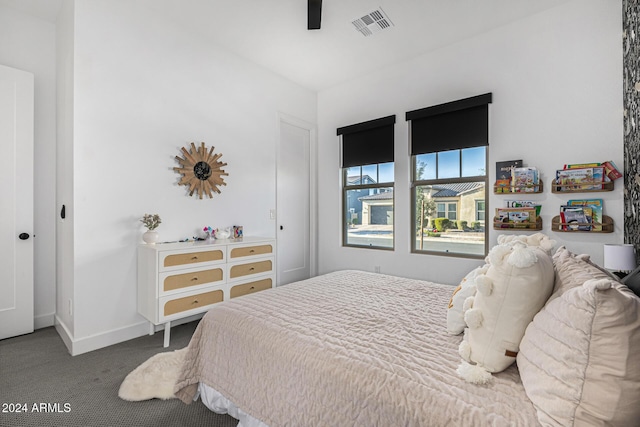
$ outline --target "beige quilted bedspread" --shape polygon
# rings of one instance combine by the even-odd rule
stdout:
[[[538,426],[534,408],[526,396],[515,365],[495,376],[489,384],[482,386],[465,383],[455,372],[460,360],[457,350],[461,337],[448,335],[446,331],[446,307],[454,287],[415,280],[357,271],[341,271],[242,297],[219,304],[203,317],[190,343],[182,373],[176,385],[177,396],[186,403],[192,402],[200,381],[219,391],[247,413],[273,427],[284,426],[527,426]]]

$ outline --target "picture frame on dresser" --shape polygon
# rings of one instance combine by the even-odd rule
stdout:
[[[229,299],[275,287],[276,283],[276,270],[275,266],[276,238],[244,237],[243,238],[182,242],[151,245],[142,244],[138,246],[137,275],[137,310],[150,324],[149,335],[155,334],[155,326],[164,324],[164,348],[169,346],[171,322],[206,312],[216,304]]]

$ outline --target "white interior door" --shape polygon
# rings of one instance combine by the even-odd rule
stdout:
[[[33,161],[34,113],[34,79],[33,74],[0,65],[0,153],[0,223],[0,339],[33,332],[34,328],[33,264]]]
[[[310,129],[296,125],[281,118],[280,125],[280,140],[278,152],[277,175],[277,254],[277,284],[281,285],[309,278],[311,273],[310,256],[310,201],[311,185],[310,148],[311,144]]]

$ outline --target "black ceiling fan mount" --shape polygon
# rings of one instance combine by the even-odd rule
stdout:
[[[321,25],[322,0],[308,0],[308,30],[316,30],[320,29]]]

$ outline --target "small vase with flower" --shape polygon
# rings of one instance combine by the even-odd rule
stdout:
[[[154,244],[159,241],[159,234],[154,230],[161,224],[161,220],[158,214],[144,214],[143,218],[139,220],[141,221],[148,230],[142,236],[144,242],[148,244]]]

